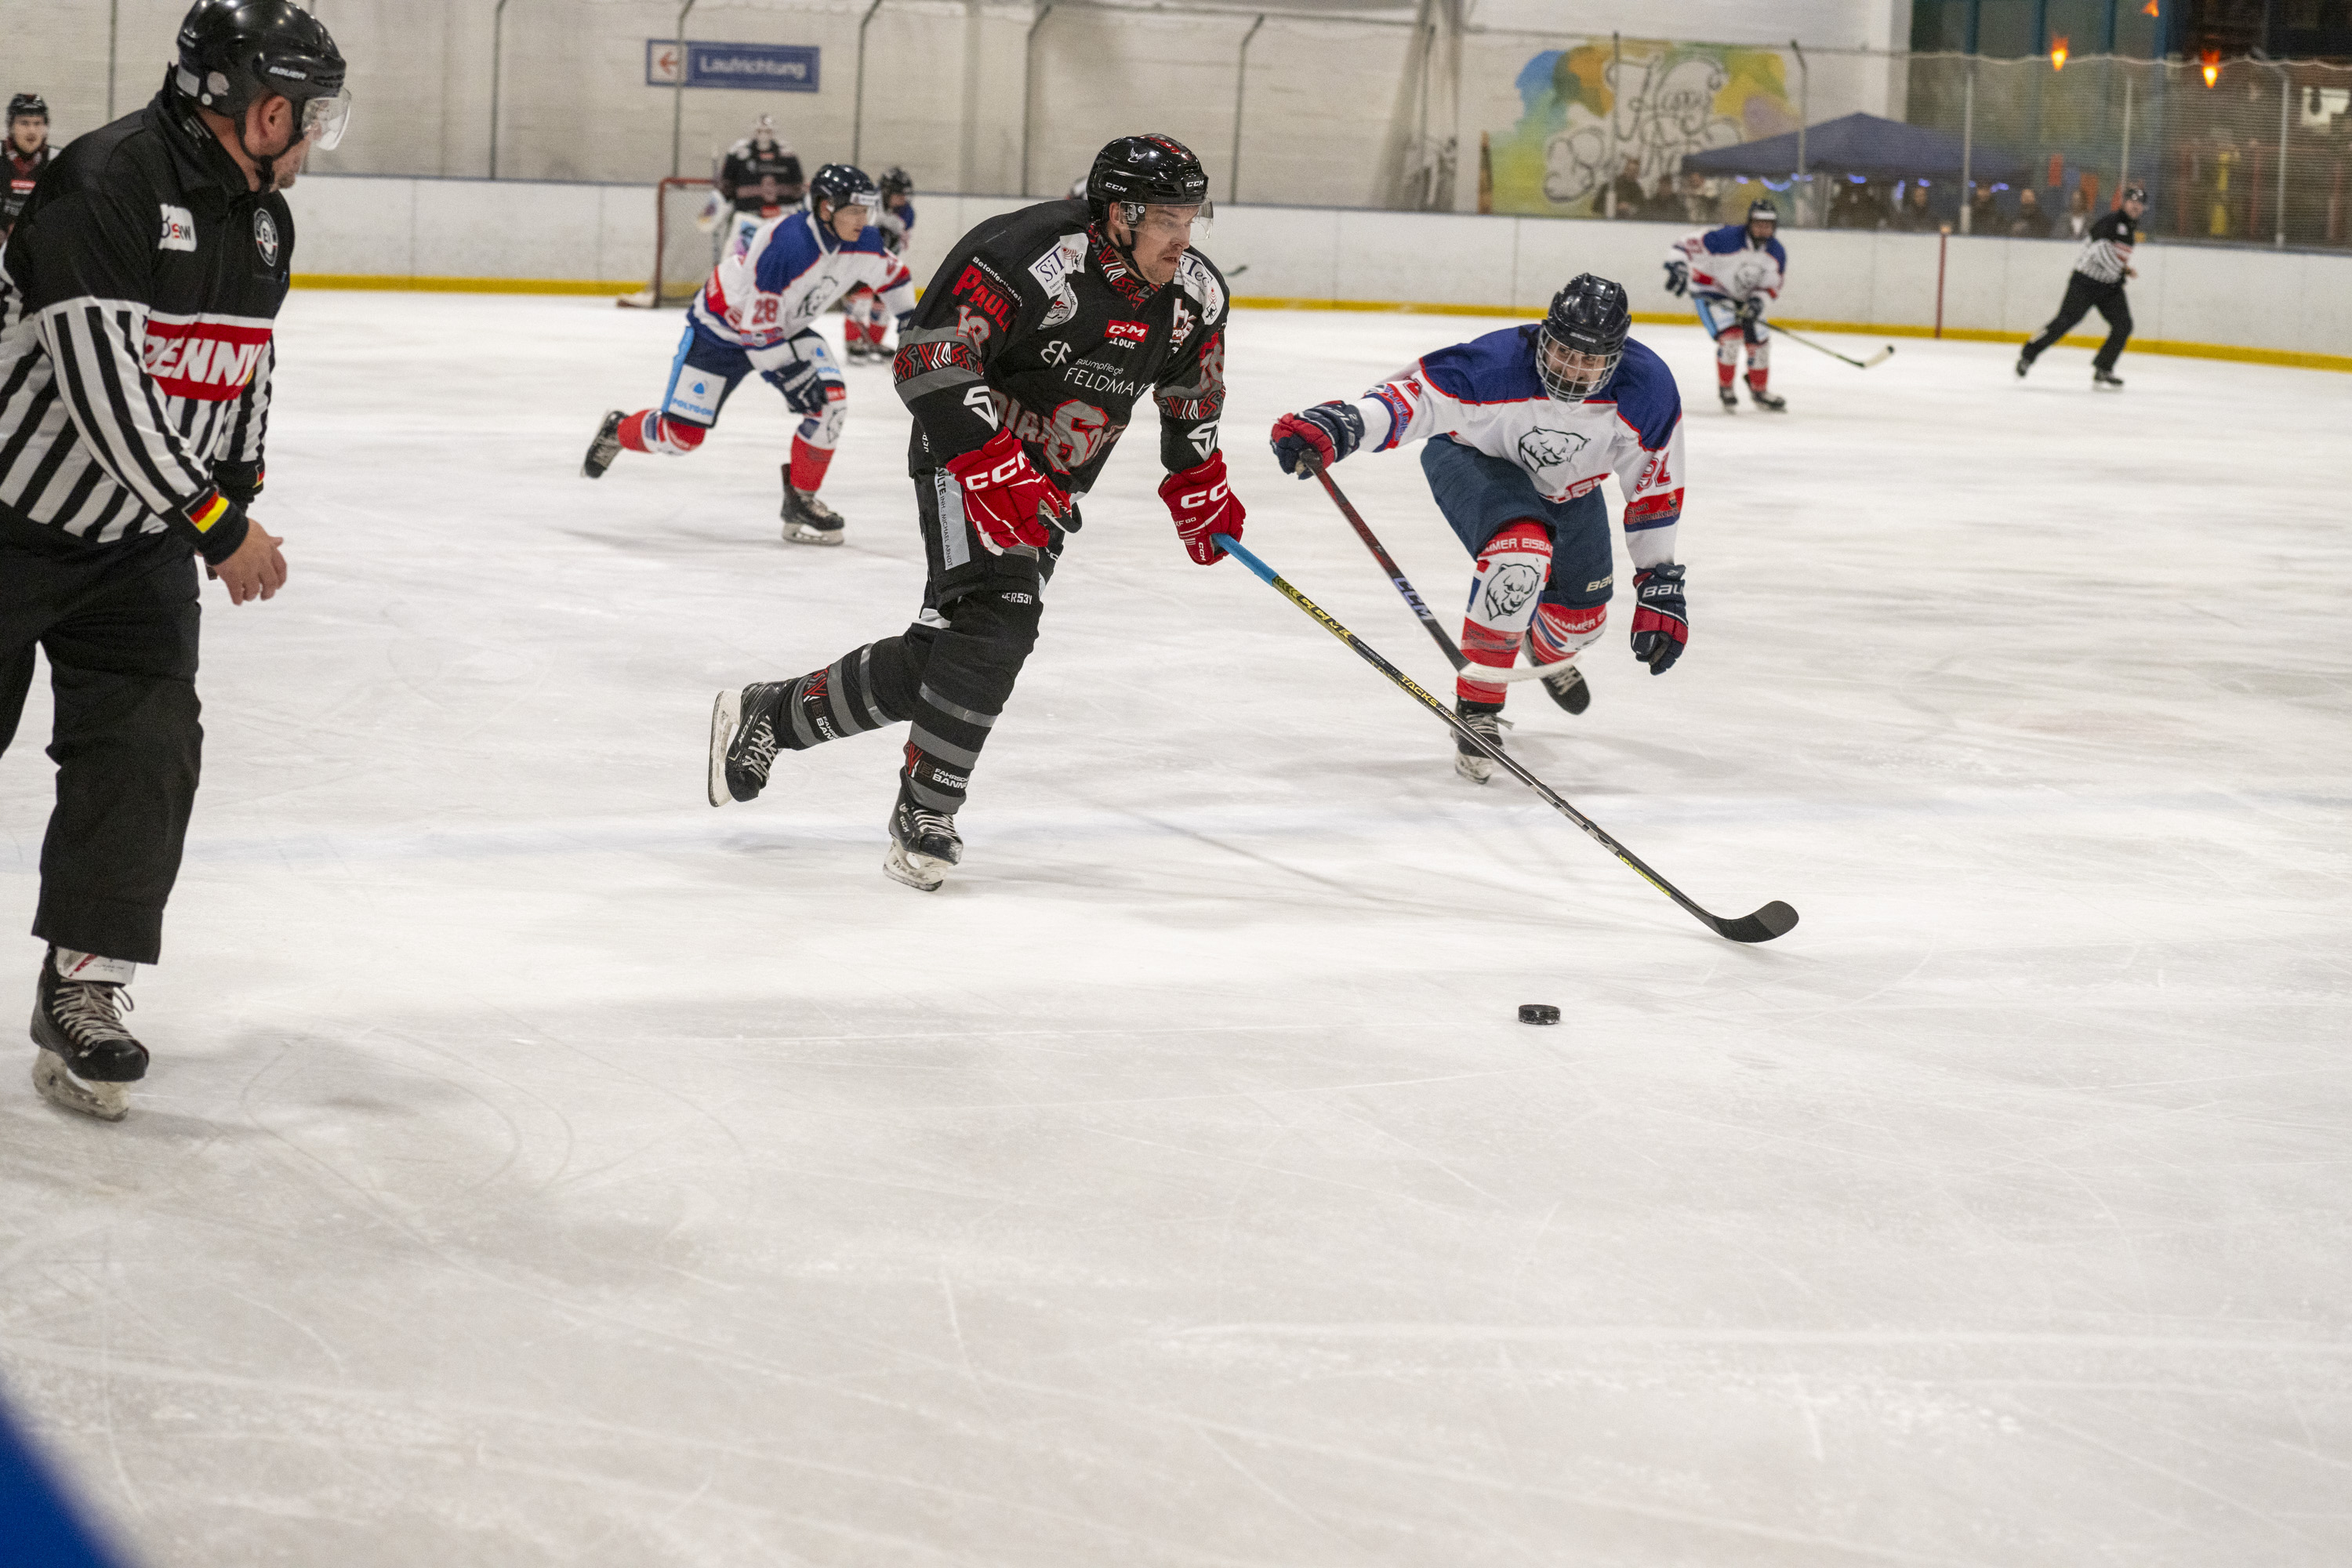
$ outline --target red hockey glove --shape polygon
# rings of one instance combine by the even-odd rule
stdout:
[[[1633,623],[1632,646],[1635,658],[1647,664],[1654,675],[1662,673],[1675,662],[1687,641],[1688,619],[1684,586],[1685,566],[1670,563],[1635,572],[1633,579],[1638,601]]]
[[[982,447],[947,459],[945,465],[961,485],[965,512],[988,549],[997,554],[1017,545],[1043,550],[1049,542],[1047,521],[1057,521],[1068,513],[1069,497],[1060,487],[1033,468],[1022,446],[1009,431],[1000,429]]]
[[[1279,417],[1272,427],[1268,441],[1282,469],[1303,480],[1309,479],[1315,468],[1327,468],[1354,453],[1365,436],[1363,415],[1349,403],[1332,401]]]
[[[1222,532],[1240,541],[1246,510],[1229,489],[1223,454],[1219,451],[1190,469],[1170,475],[1160,486],[1160,494],[1168,506],[1184,546],[1196,564],[1209,565],[1223,558],[1226,552],[1213,542],[1211,536]]]

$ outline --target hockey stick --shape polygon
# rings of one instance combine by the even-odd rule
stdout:
[[[1514,775],[1601,847],[1717,934],[1742,943],[1759,943],[1782,935],[1798,923],[1798,913],[1785,902],[1775,900],[1745,916],[1725,921],[1690,900],[1504,751],[1462,722],[1449,709],[1289,584],[1229,534],[1213,534],[1213,542],[1324,627],[1381,673],[1445,722],[1450,728]]]
[[[1392,584],[1457,672],[1467,669],[1469,664],[1357,510],[1330,478],[1325,466],[1313,462],[1312,469],[1325,490],[1389,576]],[[1550,664],[1507,669],[1479,666],[1475,678],[1480,684],[1505,683],[1543,679],[1570,669],[1576,662],[1574,656]]]
[[[1811,341],[1774,322],[1772,330],[1802,344],[1860,369],[1871,368],[1892,357],[1895,352],[1895,346],[1889,343],[1866,359],[1855,359]]]

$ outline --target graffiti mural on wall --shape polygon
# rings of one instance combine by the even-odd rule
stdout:
[[[1519,70],[1515,83],[1523,110],[1512,128],[1491,136],[1495,211],[1586,216],[1601,212],[1609,184],[1632,164],[1645,193],[1674,178],[1685,153],[1793,131],[1798,116],[1788,96],[1783,61],[1776,51],[1721,46],[1627,40],[1617,53],[1606,40],[1538,52]]]

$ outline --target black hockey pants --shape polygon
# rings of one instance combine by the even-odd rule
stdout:
[[[89,547],[19,519],[0,517],[0,752],[14,740],[39,648],[49,661],[56,715],[48,754],[57,766],[56,800],[41,857],[41,890],[32,934],[60,946],[145,964],[158,962],[163,909],[174,883],[199,775],[202,735],[195,689],[199,619],[197,567],[187,545],[173,536],[147,534],[110,545]]]
[[[788,709],[785,745],[796,749],[911,719],[902,781],[919,805],[950,816],[964,804],[972,770],[1038,636],[1044,584],[1052,576],[1054,553],[1021,547],[992,553],[963,514],[961,486],[945,469],[914,476],[920,531],[924,538],[929,573],[923,614],[905,633],[862,647],[798,682]]]
[[[2133,324],[2123,283],[2102,283],[2081,272],[2071,273],[2065,295],[2058,314],[2023,350],[2023,356],[2030,363],[2054,344],[2095,308],[2110,326],[2108,336],[2094,358],[2095,368],[2112,373],[2132,332]]]

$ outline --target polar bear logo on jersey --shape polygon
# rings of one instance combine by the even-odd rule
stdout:
[[[1580,434],[1538,427],[1521,437],[1517,448],[1522,464],[1531,471],[1550,468],[1570,462],[1590,439]]]

